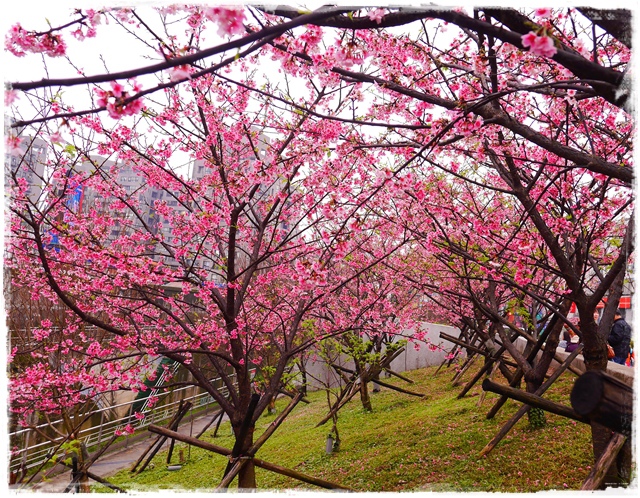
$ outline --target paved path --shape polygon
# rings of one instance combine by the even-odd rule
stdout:
[[[157,434],[149,433],[149,437],[133,443],[120,449],[105,453],[90,469],[91,472],[108,480],[108,477],[122,470],[131,468],[157,437]],[[25,490],[45,493],[63,493],[70,482],[70,471],[66,471],[42,482],[30,485]],[[212,411],[207,414],[193,420],[180,425],[178,432],[195,436],[209,423],[216,412]],[[164,445],[161,451],[168,448],[170,441],[168,440]],[[100,485],[91,480],[91,484]],[[174,454],[173,461],[178,455]],[[214,425],[209,428],[214,429]]]

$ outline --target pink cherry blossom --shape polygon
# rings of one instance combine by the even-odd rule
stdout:
[[[182,66],[177,66],[169,69],[168,71],[170,75],[170,81],[174,82],[179,81],[190,78],[190,73],[191,75],[192,70],[191,66],[187,65],[180,65]]]
[[[208,7],[204,9],[204,14],[206,18],[218,24],[218,34],[221,36],[232,36],[236,34],[244,34],[245,30],[244,25],[245,15],[243,7],[239,6],[230,6],[226,7]]]
[[[134,434],[135,430],[131,424],[127,424],[126,426],[116,429],[115,434],[116,436],[129,435]]]
[[[380,24],[385,15],[385,9],[377,8],[368,13],[368,16],[370,20],[374,21],[378,24]]]
[[[552,9],[550,8],[539,8],[535,10],[535,14],[537,17],[544,18],[549,18],[552,14]]]
[[[5,90],[5,106],[9,106],[15,102],[19,97],[18,92],[14,90]]]
[[[535,32],[531,31],[525,35],[521,36],[522,44],[525,48],[531,47],[535,44],[538,37],[538,36]]]
[[[124,91],[124,87],[123,85],[119,83],[114,81],[115,82],[111,82],[112,92],[113,95],[117,98],[123,97],[122,96]]]
[[[530,48],[530,52],[534,54],[550,58],[554,56],[557,53],[557,49],[552,38],[548,36],[539,36],[531,30],[529,33],[521,36],[522,44],[525,48]]]
[[[20,289],[42,309],[65,307],[54,328],[34,317],[17,351],[9,401],[16,416],[73,409],[93,395],[120,390],[144,391],[143,380],[156,378],[157,355],[166,353],[201,376],[234,371],[239,382],[234,396],[223,396],[207,382],[200,383],[232,418],[247,413],[239,401],[252,392],[250,367],[282,373],[300,343],[355,330],[356,340],[376,331],[398,335],[423,313],[455,325],[465,318],[479,324],[476,332],[486,339],[492,331],[480,323],[497,320],[487,308],[513,302],[524,310],[537,302],[557,303],[565,291],[574,297],[584,293],[583,283],[562,276],[591,274],[591,257],[604,272],[624,261],[625,253],[610,240],[623,240],[632,206],[623,173],[632,171],[633,117],[572,67],[572,61],[593,69],[593,79],[622,72],[631,52],[621,42],[583,30],[578,11],[555,15],[551,22],[521,37],[524,51],[513,44],[513,33],[459,10],[455,16],[496,33],[492,63],[470,34],[483,32],[448,21],[449,36],[436,42],[418,30],[380,28],[385,9],[367,9],[360,19],[343,16],[343,21],[374,25],[374,30],[303,26],[287,30],[246,57],[235,58],[238,43],[229,52],[211,30],[224,36],[245,34],[242,9],[181,5],[162,10],[166,30],[157,30],[158,44],[144,46],[147,53],[159,46],[175,56],[220,47],[214,61],[202,59],[202,68],[227,60],[216,74],[191,75],[187,85],[170,85],[165,80],[190,76],[185,66],[143,77],[157,82],[150,113],[122,120],[144,108],[139,83],[122,80],[94,89],[92,105],[73,110],[68,91],[55,96],[45,82],[20,95],[34,105],[40,138],[57,141],[61,128],[75,147],[49,154],[42,199],[34,202],[31,185],[23,176],[10,178],[9,261],[12,289]],[[21,29],[9,36],[15,56],[48,49],[42,35]],[[255,9],[246,22],[254,37],[287,21]],[[89,36],[73,22],[51,28],[53,37]],[[583,55],[552,62],[556,39]],[[128,8],[110,13],[130,29],[139,22]],[[275,374],[255,389],[272,396],[282,380]],[[201,371],[198,351],[216,351],[217,359]],[[173,166],[187,157],[194,173],[178,174]],[[446,27],[433,9],[425,29]],[[84,327],[87,316],[101,325],[99,337]],[[71,200],[81,187],[87,195],[82,206]],[[344,70],[367,59],[367,67],[346,75]],[[272,74],[262,74],[263,60],[275,61]],[[101,15],[88,13],[82,20],[96,26]],[[599,61],[592,62],[588,48],[597,42]],[[40,146],[26,137],[17,149]],[[41,343],[27,350],[22,345],[35,339]],[[587,99],[570,95],[572,85]],[[172,293],[158,292],[170,281]],[[100,118],[104,109],[116,122]],[[513,12],[531,16],[531,9]]]
[[[10,154],[15,155],[19,155],[24,153],[22,146],[22,138],[18,136],[13,135],[9,135],[5,137],[5,145],[6,149]]]
[[[41,53],[53,57],[57,57],[65,55],[66,51],[66,44],[60,35],[51,33],[39,34],[27,31],[18,23],[12,27],[5,39],[5,48],[13,54],[17,56],[23,56],[27,53]]]
[[[116,120],[123,116],[138,114],[144,106],[142,99],[140,98],[127,102],[132,96],[125,90],[125,86],[115,81],[111,83],[112,90],[105,90],[95,87],[94,92],[97,96],[97,103],[99,107],[105,107],[110,117]],[[137,93],[140,89],[140,85],[135,80],[131,82],[133,90]]]

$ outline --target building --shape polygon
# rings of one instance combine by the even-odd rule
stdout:
[[[9,150],[5,151],[5,169],[4,173],[5,191],[5,196],[9,196],[9,189],[21,178],[25,180],[29,186],[28,197],[31,203],[36,205],[42,201],[42,194],[44,182],[45,167],[47,160],[47,143],[39,137],[34,137],[19,135],[20,140],[20,152],[13,150]]]

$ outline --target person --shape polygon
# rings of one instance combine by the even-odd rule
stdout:
[[[563,327],[558,347],[561,348],[565,349],[570,340],[570,336],[568,327],[566,325]]]
[[[628,356],[630,351],[631,329],[622,316],[622,312],[618,309],[615,313],[614,317],[614,321],[608,340],[608,342],[614,350],[615,356],[610,360],[618,364],[624,365]]]
[[[628,366],[633,367],[635,364],[635,359],[633,347],[633,344],[631,344],[630,347],[630,351],[625,364]]]
[[[580,338],[572,329],[568,329],[569,337],[570,337],[565,348],[565,351],[569,353],[573,352],[574,350],[578,348],[580,342]]]

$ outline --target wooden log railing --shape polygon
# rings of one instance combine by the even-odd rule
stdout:
[[[502,439],[525,413],[530,409],[530,405],[525,404],[508,420],[494,437],[480,452],[479,456],[484,456],[490,452]],[[570,355],[556,371],[535,391],[534,395],[541,396],[568,367],[576,356],[582,351],[583,345],[579,345],[577,349],[573,351]]]
[[[599,490],[605,481],[608,470],[615,461],[627,439],[626,436],[619,433],[615,433],[609,442],[607,446],[594,466],[581,488],[583,490]]]
[[[252,459],[255,466],[290,477],[311,484],[327,489],[332,489],[351,490],[349,488],[301,473],[254,457]],[[229,457],[231,454],[231,450],[192,437],[187,435],[172,431],[160,426],[151,425],[147,428],[151,432],[173,438],[191,445],[205,449]]]
[[[528,392],[500,384],[495,383],[488,379],[485,379],[482,384],[483,390],[493,392],[522,402],[531,407],[542,408],[540,409],[584,423],[589,424],[589,419],[577,413],[569,407],[563,405],[549,400]]]
[[[578,378],[575,383],[570,396],[571,405],[576,412],[585,417],[614,431],[629,437],[631,436],[633,416],[633,389],[622,381],[601,371],[588,371]]]

